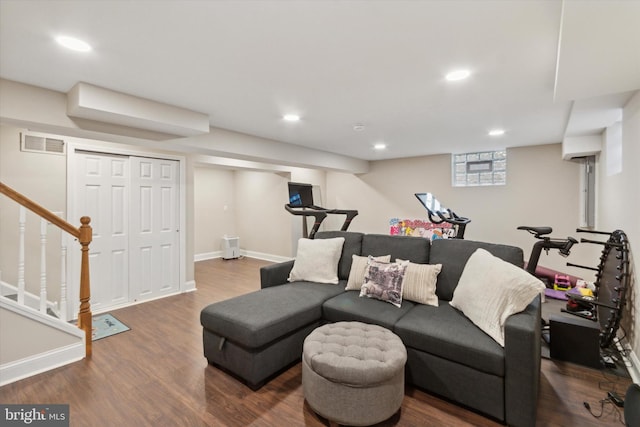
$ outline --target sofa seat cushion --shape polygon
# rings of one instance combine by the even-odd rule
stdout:
[[[391,330],[397,321],[417,304],[409,301],[402,301],[401,307],[396,307],[386,302],[375,299],[360,297],[360,291],[347,291],[327,300],[323,304],[323,318],[329,322],[348,321],[358,321],[360,322],[379,325]]]
[[[440,301],[438,307],[426,305],[416,305],[396,323],[393,330],[403,341],[405,345],[473,368],[483,372],[500,376],[504,376],[504,349],[491,338],[476,326],[460,312],[452,307],[445,301]]]
[[[333,296],[343,293],[347,282],[341,280],[338,285],[328,285],[309,282],[296,282],[267,288],[254,292],[211,304],[201,311],[200,321],[204,328],[220,336],[228,339],[246,348],[259,348],[307,325],[322,318],[322,303]]]

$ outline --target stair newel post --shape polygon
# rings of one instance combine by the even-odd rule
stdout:
[[[80,286],[80,305],[78,317],[78,328],[85,330],[86,356],[90,358],[92,351],[92,314],[90,308],[90,282],[89,259],[89,245],[92,240],[92,229],[90,225],[90,218],[84,215],[80,220],[82,224],[79,229],[79,241],[82,247]]]

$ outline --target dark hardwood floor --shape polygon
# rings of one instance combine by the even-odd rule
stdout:
[[[0,388],[0,403],[46,404],[61,403],[70,405],[70,426],[290,426],[327,426],[327,421],[316,416],[305,403],[302,392],[300,363],[296,364],[255,392],[232,377],[207,364],[203,355],[199,311],[209,303],[259,289],[259,268],[268,262],[246,258],[230,261],[217,260],[203,261],[196,264],[197,291],[116,310],[111,313],[130,327],[130,331],[94,342],[92,358],[59,368]],[[609,389],[623,394],[631,380],[570,364],[543,359],[538,417],[538,426],[594,426],[621,425],[622,412],[607,404],[600,419],[593,418],[582,404],[587,400],[596,414],[600,413],[600,399],[604,398]],[[497,426],[501,424],[407,385],[406,395],[400,412],[380,426]]]

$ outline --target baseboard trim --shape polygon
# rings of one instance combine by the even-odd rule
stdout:
[[[640,360],[632,350],[629,354],[629,358],[632,364],[627,364],[627,368],[631,377],[633,382],[640,385]]]
[[[625,338],[624,342],[620,339],[616,337],[613,341],[613,343],[622,357],[626,368],[633,382],[640,385],[640,361],[635,353],[631,348],[627,340]]]
[[[4,364],[0,366],[0,387],[22,379],[26,378],[81,360],[85,357],[85,350],[84,341],[49,351],[16,361]]]
[[[107,307],[103,309],[98,309],[94,310],[92,307],[92,314],[95,315],[107,313],[115,311],[124,308],[141,304],[162,299],[173,296],[180,295],[186,291],[178,290],[165,294],[156,296],[152,298],[138,300],[125,302],[121,304],[116,305]],[[73,319],[76,320],[77,316]]]
[[[240,250],[240,255],[251,258],[274,262],[284,262],[293,259],[292,257],[287,257],[271,254],[254,251],[242,250]],[[216,251],[212,252],[202,253],[194,255],[194,262],[202,261],[212,259],[220,258],[224,255],[222,251]]]
[[[188,292],[192,292],[197,290],[196,288],[196,284],[195,280],[191,280],[186,282],[185,283],[184,288],[182,292],[184,293]]]
[[[271,254],[254,251],[240,250],[241,254],[246,257],[258,259],[277,263],[282,262],[288,261],[294,258],[288,257]]]
[[[212,252],[209,252],[197,254],[194,255],[194,262],[202,261],[211,259],[220,258],[222,257],[222,251],[216,251]]]

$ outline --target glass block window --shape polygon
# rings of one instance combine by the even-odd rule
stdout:
[[[506,150],[498,150],[496,151],[491,151],[457,154],[452,154],[452,184],[454,187],[459,186],[477,186],[500,185],[506,185],[506,175],[507,157]]]

